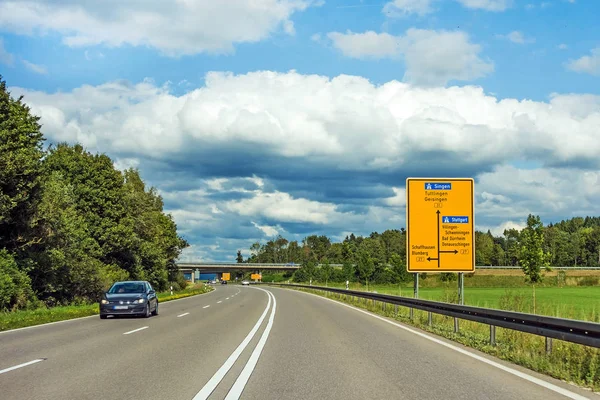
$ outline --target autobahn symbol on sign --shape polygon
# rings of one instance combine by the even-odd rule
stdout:
[[[474,231],[474,180],[470,178],[408,178],[406,182],[407,220],[407,272],[470,272],[475,270]]]

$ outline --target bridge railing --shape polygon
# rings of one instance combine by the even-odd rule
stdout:
[[[428,312],[428,324],[432,324],[431,313],[443,315],[455,318],[455,332],[459,332],[457,320],[462,319],[490,325],[490,343],[495,346],[496,327],[499,327],[546,337],[546,351],[550,352],[552,345],[552,338],[599,348],[600,344],[600,324],[591,322],[551,317],[539,315],[462,305],[367,292],[327,287],[278,283],[251,283],[254,284],[269,285],[293,288],[308,289],[316,291],[334,293],[381,302],[383,307],[387,304],[391,304],[410,308],[411,320],[413,316],[412,309],[416,309]]]

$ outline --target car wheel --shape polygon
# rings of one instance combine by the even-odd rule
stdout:
[[[147,303],[147,304],[144,317],[147,318],[149,318],[151,316],[150,307],[150,303]]]
[[[100,318],[101,319],[107,319],[108,315],[102,315],[101,313]]]
[[[155,310],[152,313],[152,315],[156,316],[157,314],[158,316],[158,310],[159,304],[160,303],[156,302]]]

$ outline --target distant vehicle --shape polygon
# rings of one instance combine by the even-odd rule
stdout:
[[[151,315],[158,315],[158,299],[155,291],[147,281],[121,281],[113,284],[111,288],[103,294],[99,304],[100,310],[100,318],[105,319],[110,315],[142,315],[147,318]]]
[[[221,284],[227,284],[227,280],[223,280],[222,279]]]
[[[245,280],[244,279],[241,283],[243,284],[241,285],[248,285],[251,283],[249,281]]]
[[[217,280],[213,280],[209,282],[212,284],[216,284],[217,282]]]

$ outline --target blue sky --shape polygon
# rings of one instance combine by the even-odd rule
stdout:
[[[408,176],[471,176],[476,178],[478,228],[501,233],[505,227],[522,226],[528,212],[538,213],[547,222],[582,214],[597,215],[600,115],[600,32],[597,27],[600,3],[592,0],[399,0],[391,1],[233,0],[221,3],[205,0],[190,2],[156,0],[134,1],[42,0],[16,1],[0,0],[0,72],[15,94],[22,94],[42,120],[48,141],[80,142],[91,150],[108,153],[120,168],[138,166],[146,180],[160,190],[183,235],[193,244],[185,256],[210,260],[229,260],[239,247],[247,255],[250,244],[279,233],[294,240],[314,233],[339,238],[350,232],[361,234],[404,226],[404,179]],[[531,192],[532,182],[545,189]]]

